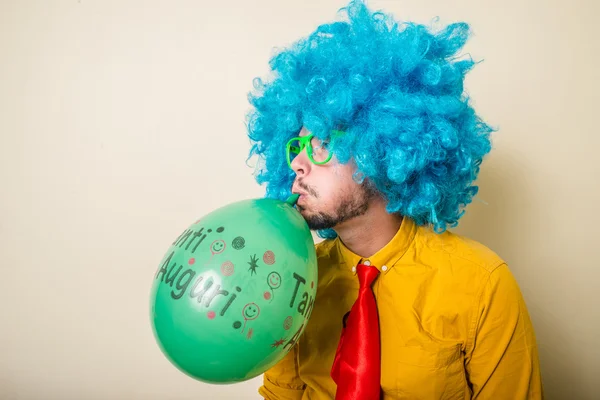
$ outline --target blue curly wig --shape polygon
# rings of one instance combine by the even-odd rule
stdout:
[[[252,145],[249,156],[258,155],[261,166],[257,170],[256,179],[259,184],[266,184],[266,197],[284,200],[290,195],[295,173],[286,165],[285,144],[304,127],[321,139],[327,139],[333,129],[343,129],[345,133],[334,140],[332,151],[340,163],[353,160],[357,167],[356,176],[369,179],[386,199],[388,212],[410,217],[419,225],[429,224],[439,233],[457,225],[467,205],[477,193],[478,187],[474,185],[483,158],[491,149],[490,135],[493,130],[477,116],[463,90],[464,75],[476,64],[471,58],[460,60],[456,55],[471,34],[467,23],[453,23],[438,32],[432,32],[423,25],[406,22],[401,24],[383,12],[371,12],[362,1],[354,0],[341,10],[347,16],[346,20],[321,25],[309,36],[278,52],[270,59],[271,79],[255,78],[248,98],[252,107],[247,116],[248,135]],[[331,229],[316,232],[321,238],[334,238],[337,234]]]

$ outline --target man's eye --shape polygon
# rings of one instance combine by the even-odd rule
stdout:
[[[329,141],[327,140],[323,141],[315,139],[312,142],[312,146],[315,150],[322,149],[326,149],[329,143]]]
[[[317,148],[320,149],[327,150],[330,142],[327,140],[320,143]]]

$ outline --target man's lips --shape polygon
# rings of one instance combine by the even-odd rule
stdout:
[[[292,189],[292,193],[294,194],[298,194],[302,197],[307,195],[307,192],[302,190],[300,190],[297,188],[293,187]]]
[[[305,200],[307,195],[304,193],[297,193],[300,195],[297,201],[297,204],[301,204],[304,203],[304,199]]]
[[[300,195],[296,203],[298,205],[301,207],[305,200],[308,195],[307,192],[293,188],[292,191],[292,193]]]

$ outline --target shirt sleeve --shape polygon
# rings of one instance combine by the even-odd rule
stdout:
[[[263,378],[263,384],[258,390],[260,395],[267,400],[301,400],[303,396],[306,385],[300,378],[298,368],[298,344],[296,344],[286,355],[282,360],[264,373]]]
[[[473,393],[472,399],[511,399],[518,400],[543,399],[544,395],[535,334],[527,308],[518,284],[506,264],[502,264],[491,273],[482,291],[472,327],[471,341],[467,343],[465,364],[468,381]]]

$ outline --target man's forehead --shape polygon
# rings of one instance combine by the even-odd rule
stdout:
[[[301,131],[299,132],[298,136],[302,137],[307,136],[310,134],[310,130],[309,132],[307,128],[306,130],[306,127],[302,127]]]

